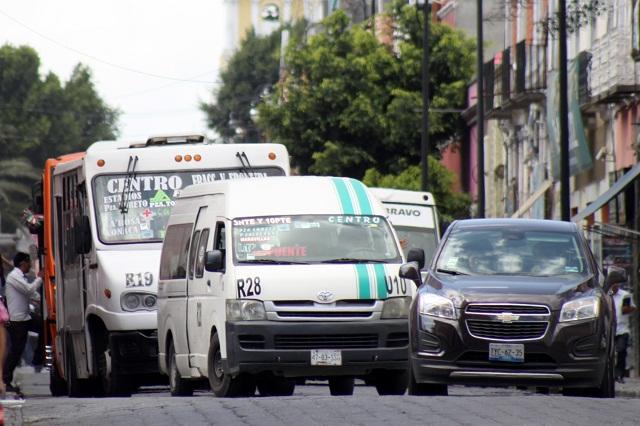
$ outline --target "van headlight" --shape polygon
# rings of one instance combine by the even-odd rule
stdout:
[[[398,319],[407,318],[411,302],[411,297],[393,297],[395,298],[390,298],[384,301],[381,317],[383,319]]]
[[[122,310],[130,312],[142,310],[156,310],[156,302],[157,300],[155,295],[147,293],[128,292],[122,294],[120,299],[121,303]]]
[[[563,305],[560,313],[560,317],[559,321],[562,322],[574,321],[595,318],[599,315],[600,301],[598,297],[589,297],[581,298],[567,302]]]
[[[423,293],[419,295],[419,314],[443,318],[454,319],[457,317],[454,305],[450,299],[431,293]]]
[[[263,302],[255,300],[227,300],[226,305],[226,315],[227,321],[243,321],[266,320],[266,314]]]

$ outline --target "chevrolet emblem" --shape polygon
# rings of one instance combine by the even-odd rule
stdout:
[[[498,320],[504,323],[510,323],[518,320],[521,317],[518,315],[516,315],[509,312],[504,312],[496,316],[497,320]]]

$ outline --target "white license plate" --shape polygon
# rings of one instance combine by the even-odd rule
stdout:
[[[311,350],[311,365],[320,366],[341,366],[342,362],[341,351],[339,350]]]
[[[489,360],[492,361],[515,362],[524,362],[524,344],[507,344],[489,343]]]

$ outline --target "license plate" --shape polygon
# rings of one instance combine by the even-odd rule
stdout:
[[[507,344],[489,343],[489,360],[492,361],[515,362],[519,363],[524,362],[524,344]]]
[[[341,350],[311,350],[311,365],[318,366],[341,366],[342,364]]]

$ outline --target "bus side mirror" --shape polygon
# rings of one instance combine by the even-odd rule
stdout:
[[[413,248],[409,250],[407,257],[407,262],[416,262],[418,266],[418,269],[423,269],[425,264],[425,254],[423,249],[419,248]]]
[[[219,272],[223,270],[224,266],[223,259],[223,253],[219,250],[213,250],[207,252],[205,256],[205,269],[209,272]]]
[[[89,217],[84,215],[76,220],[74,228],[75,238],[75,245],[76,253],[80,255],[84,255],[90,253],[92,246],[92,240]]]
[[[402,278],[412,280],[415,284],[417,288],[422,284],[420,269],[418,263],[413,261],[401,265],[399,272],[399,276]]]

